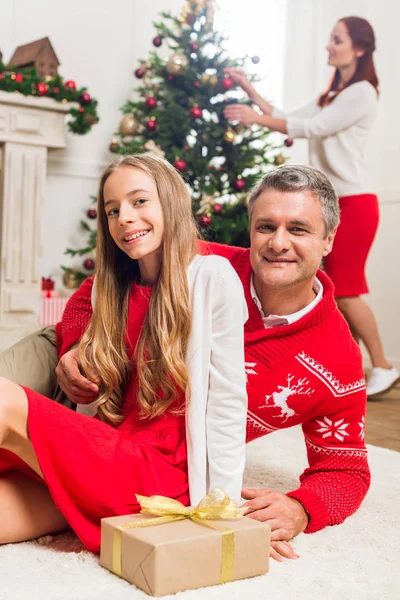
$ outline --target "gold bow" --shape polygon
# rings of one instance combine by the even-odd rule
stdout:
[[[141,508],[141,513],[155,516],[156,518],[120,525],[115,528],[113,542],[113,572],[120,577],[122,573],[122,558],[121,543],[123,530],[146,527],[185,519],[189,519],[199,524],[222,532],[222,557],[220,583],[224,583],[232,580],[233,576],[235,551],[233,530],[222,527],[209,521],[216,519],[236,520],[242,517],[247,508],[241,508],[221,489],[215,488],[206,495],[195,508],[186,507],[179,501],[162,496],[146,496],[136,495]]]

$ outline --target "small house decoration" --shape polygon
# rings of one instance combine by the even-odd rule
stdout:
[[[17,47],[9,62],[8,66],[15,68],[35,68],[39,76],[43,79],[48,76],[53,77],[58,74],[58,67],[60,64],[48,36],[36,41],[26,44]]]

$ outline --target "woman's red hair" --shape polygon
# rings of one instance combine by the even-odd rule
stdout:
[[[318,105],[322,107],[328,105],[345,88],[359,81],[368,81],[378,92],[378,79],[375,68],[373,57],[373,53],[375,49],[375,36],[373,28],[367,20],[359,17],[351,16],[340,19],[339,21],[345,24],[352,42],[354,48],[363,50],[364,54],[359,58],[356,70],[352,78],[339,90],[340,78],[340,71],[336,69],[328,89],[319,98]]]

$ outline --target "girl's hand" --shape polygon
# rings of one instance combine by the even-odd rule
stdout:
[[[224,72],[228,74],[238,86],[240,86],[244,91],[250,95],[254,88],[244,72],[244,71],[238,68],[224,68]]]
[[[244,124],[253,124],[258,122],[260,115],[249,106],[248,105],[234,104],[229,104],[224,110],[224,114],[225,118],[231,121],[238,121]]]

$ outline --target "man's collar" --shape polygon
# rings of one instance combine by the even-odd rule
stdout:
[[[253,277],[254,277],[252,272],[250,280],[250,293],[253,300],[258,309],[263,320],[264,326],[267,328],[294,323],[307,314],[321,301],[324,292],[322,284],[316,276],[313,284],[313,289],[316,295],[312,302],[300,310],[288,315],[271,315],[265,316],[261,303],[257,295],[254,285]]]

